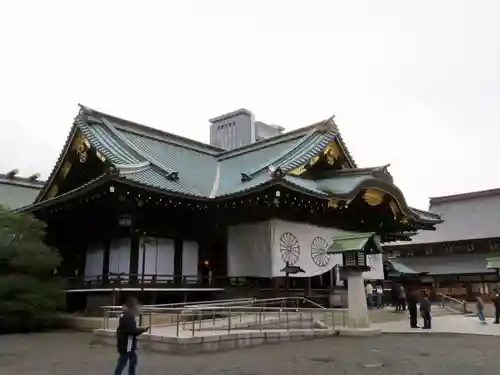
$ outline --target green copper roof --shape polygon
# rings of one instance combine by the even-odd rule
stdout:
[[[316,124],[229,151],[120,119],[82,106],[61,156],[37,202],[41,200],[62,162],[73,136],[80,130],[91,146],[117,168],[119,181],[139,185],[161,191],[201,199],[220,199],[273,185],[282,185],[317,197],[350,200],[365,188],[379,187],[392,193],[402,205],[402,210],[414,219],[437,223],[441,221],[439,215],[413,210],[407,206],[402,194],[385,171],[385,167],[361,169],[357,168],[332,118]],[[320,153],[335,139],[338,143],[352,169],[330,172],[327,177],[314,180],[288,174],[292,170],[303,165]],[[276,174],[276,169],[282,173]]]
[[[389,260],[388,262],[392,267],[395,272],[400,274],[403,275],[417,275],[420,273],[403,264],[393,260]]]
[[[350,232],[344,231],[340,231],[333,239],[332,243],[328,249],[327,252],[331,254],[340,253],[363,250],[368,241],[369,241],[375,233]]]
[[[494,257],[490,258],[486,258],[487,262],[487,264],[486,268],[489,269],[500,269],[500,257]]]

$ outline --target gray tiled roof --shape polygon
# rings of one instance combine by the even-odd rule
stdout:
[[[487,269],[487,254],[457,254],[446,256],[426,256],[402,258],[397,258],[396,262],[405,266],[406,267],[419,273],[427,273],[430,275],[446,275],[461,274],[486,273],[495,273],[495,270]]]
[[[427,231],[421,232],[414,237],[410,244],[446,242],[463,240],[480,239],[500,237],[500,189],[491,190],[445,197],[433,198],[430,203],[430,210],[441,215],[445,222],[436,227],[436,231]]]
[[[407,206],[402,194],[385,172],[385,167],[360,169],[357,168],[332,118],[316,124],[229,151],[225,151],[215,147],[133,123],[82,106],[63,152],[67,150],[72,135],[79,129],[92,146],[117,168],[120,180],[128,183],[141,185],[165,192],[189,196],[201,199],[221,198],[274,184],[283,184],[316,196],[328,198],[353,199],[363,188],[378,186],[396,195],[406,214],[418,221],[436,223],[440,221],[439,217],[430,213],[417,212]],[[328,178],[313,180],[285,174],[289,171],[304,164],[323,151],[328,144],[336,139],[352,168],[344,171],[332,172]],[[49,179],[49,185],[58,169],[57,164]],[[284,174],[276,175],[269,172],[277,168]],[[62,154],[58,163],[62,163]]]

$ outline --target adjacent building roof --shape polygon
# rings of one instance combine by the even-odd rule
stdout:
[[[491,238],[500,237],[500,189],[492,189],[483,191],[431,198],[429,211],[438,213],[443,219],[445,223],[440,224],[435,231],[427,231],[421,232],[413,237],[411,244],[426,243],[432,243]]]
[[[398,258],[394,261],[400,266],[404,266],[405,268],[417,273],[427,273],[431,276],[442,275],[459,275],[470,274],[495,273],[495,270],[487,268],[488,261],[487,260],[488,255],[472,253],[470,254],[456,254],[445,256],[425,256]]]
[[[369,188],[382,189],[394,196],[404,214],[415,220],[432,224],[441,222],[439,215],[409,208],[401,192],[395,185],[384,167],[359,169],[356,165],[332,117],[324,121],[248,145],[227,151],[199,142],[128,121],[85,107],[81,106],[66,145],[44,189],[37,198],[37,202],[42,201],[63,162],[66,153],[76,132],[81,132],[90,145],[116,167],[119,181],[172,194],[181,195],[200,200],[225,198],[276,184],[283,185],[317,197],[348,200],[354,198],[361,190]],[[334,171],[324,178],[314,180],[288,173],[304,165],[324,151],[333,141],[341,151],[350,169]]]
[[[18,177],[16,170],[4,174],[0,173],[0,206],[12,209],[16,209],[33,203],[35,199],[44,186],[45,182],[38,180],[38,175],[34,175],[29,177]]]
[[[415,270],[410,268],[402,263],[394,260],[388,260],[389,265],[392,267],[392,273],[395,273],[399,275],[397,276],[408,275],[418,275],[422,274]]]
[[[350,232],[346,231],[342,231],[336,236],[331,240],[333,241],[329,248],[327,249],[327,253],[332,254],[337,254],[346,252],[350,252],[363,250],[365,246],[368,242],[376,233]]]

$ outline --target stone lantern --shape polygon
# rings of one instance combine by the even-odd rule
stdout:
[[[342,254],[343,263],[342,266],[342,271],[346,274],[348,290],[348,311],[347,326],[351,328],[369,328],[370,325],[369,320],[364,281],[362,273],[370,270],[367,260],[367,255],[380,253],[380,241],[379,236],[374,233],[353,232],[339,231],[333,239],[333,244],[326,250],[330,254]]]

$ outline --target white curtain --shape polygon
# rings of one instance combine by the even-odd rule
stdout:
[[[227,247],[228,259],[228,277],[269,277],[272,275],[270,226],[269,222],[260,222],[258,223],[241,224],[228,227],[228,243]]]
[[[109,272],[111,273],[118,274],[123,273],[128,274],[130,270],[130,238],[121,238],[117,239],[113,239],[110,244]],[[122,276],[121,279],[123,281],[128,280],[128,276]]]
[[[158,239],[158,246],[157,265],[156,274],[161,276],[158,276],[158,280],[173,280],[174,270],[174,259],[175,249],[174,240],[170,239]]]
[[[281,271],[285,266],[287,259],[291,265],[298,266],[306,272],[290,275],[290,277],[308,277],[320,275],[330,270],[337,264],[342,265],[342,256],[339,254],[330,255],[325,252],[331,244],[336,232],[335,228],[320,227],[309,224],[284,221],[274,219],[270,221],[272,233],[272,277],[285,275]]]
[[[369,280],[383,280],[384,276],[383,259],[382,254],[371,254],[367,256],[367,265],[370,266],[370,271],[364,272],[362,275],[364,279]]]
[[[183,241],[182,256],[182,275],[187,276],[186,281],[196,283],[198,278],[198,273],[199,251],[199,244],[195,241]]]
[[[158,281],[165,280],[172,280],[174,272],[174,242],[172,239],[158,238],[144,238],[140,240],[138,272],[140,278],[142,277],[143,263],[144,261],[144,280],[151,280],[153,275],[159,275],[157,278]],[[145,263],[143,258],[145,254]]]
[[[85,263],[85,267],[84,274],[85,280],[90,281],[96,280],[98,276],[102,276],[103,267],[104,259],[104,244],[95,244],[88,247],[86,251]]]
[[[230,226],[228,230],[228,276],[233,277],[251,276],[256,277],[275,277],[284,276],[283,269],[287,261],[292,265],[298,266],[306,272],[289,276],[294,277],[310,277],[320,275],[330,270],[336,265],[342,266],[343,262],[341,254],[327,254],[326,252],[335,237],[343,235],[343,232],[336,228],[320,227],[305,223],[290,222],[276,219],[268,221]],[[381,254],[368,255],[368,264],[373,268],[362,276],[367,279],[384,279]]]

